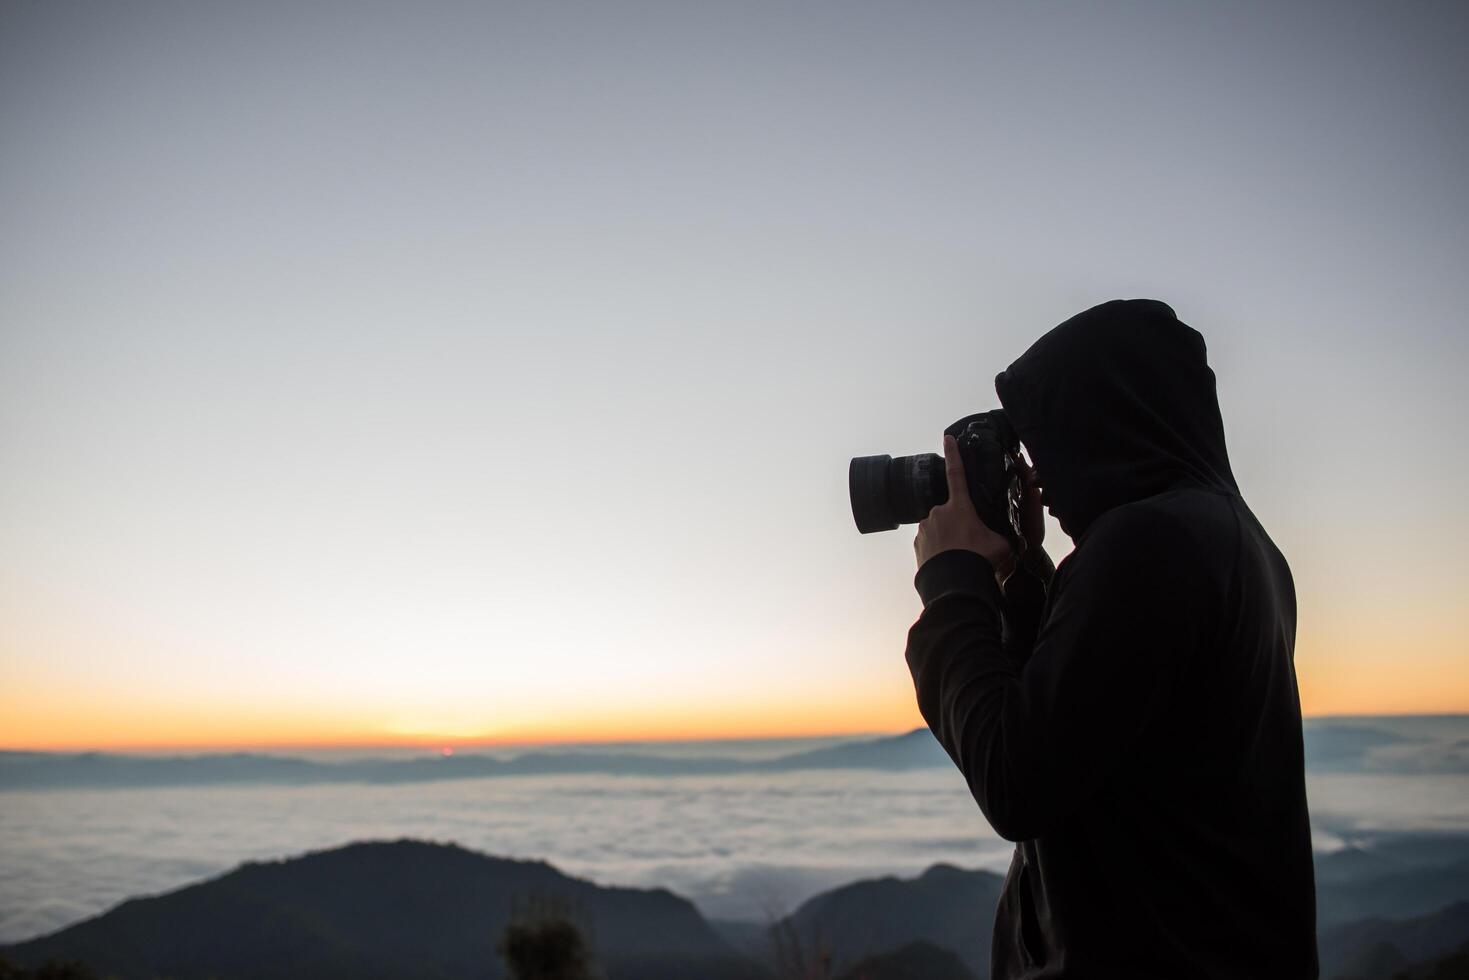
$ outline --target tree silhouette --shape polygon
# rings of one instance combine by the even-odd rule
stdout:
[[[525,908],[516,910],[499,943],[498,950],[515,980],[595,980],[598,974],[588,941],[572,910],[565,902],[543,899],[530,902]]]
[[[80,962],[72,961],[63,962],[51,960],[33,970],[28,970],[12,963],[4,957],[0,957],[0,980],[97,980],[97,975],[89,968]]]

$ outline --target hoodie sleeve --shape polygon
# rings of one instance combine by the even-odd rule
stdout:
[[[1098,789],[1119,759],[1127,756],[1164,705],[1208,615],[1202,607],[1207,592],[1183,530],[1136,507],[1122,507],[1099,520],[1059,574],[1050,606],[1027,661],[1008,655],[1002,637],[1002,597],[984,558],[971,552],[944,552],[923,565],[915,581],[926,608],[909,633],[907,655],[921,714],[960,770],[992,827],[1007,840],[1037,838]]]
[[[1008,657],[1021,665],[1030,658],[1043,615],[1047,592],[1047,583],[1032,569],[1022,564],[1008,577],[1003,586],[1004,612],[1003,646]]]

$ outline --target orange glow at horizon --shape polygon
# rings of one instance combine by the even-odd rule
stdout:
[[[949,420],[997,407],[993,378],[1055,325],[1115,296],[1157,296],[1203,337],[1238,491],[1288,562],[1294,589],[1296,679],[1305,716],[1469,714],[1468,341],[1457,269],[1467,265],[1459,101],[1463,15],[1336,17],[1277,17],[1267,5],[1198,17],[1099,17],[1086,28],[1038,3],[1000,19],[969,3],[914,17],[895,4],[844,11],[839,33],[819,7],[743,11],[733,38],[722,13],[639,18],[463,3],[425,17],[406,4],[342,30],[333,16],[201,3],[81,18],[59,3],[8,7],[0,135],[13,150],[1,188],[11,243],[0,282],[0,751],[192,752],[394,749],[428,759],[541,745],[866,736],[920,729],[904,640],[923,603],[914,590],[914,527],[864,536],[851,520],[849,459],[936,451]],[[1074,544],[1050,515],[1036,546],[1061,563]]]
[[[40,751],[126,751],[288,749],[419,748],[447,756],[480,748],[592,743],[704,741],[896,734],[924,726],[910,695],[885,704],[815,706],[806,711],[722,710],[654,712],[575,717],[560,723],[519,726],[475,734],[396,731],[342,714],[315,718],[292,715],[267,716],[243,711],[225,713],[131,706],[87,718],[52,714],[45,718],[6,709],[0,722],[0,749]],[[1428,693],[1405,683],[1392,687],[1391,670],[1355,670],[1338,677],[1302,668],[1303,710],[1306,716],[1455,714],[1466,712],[1465,677]]]
[[[251,685],[247,672],[166,686],[150,685],[113,661],[78,683],[73,676],[8,668],[0,689],[0,749],[46,751],[155,751],[395,747],[447,754],[484,748],[575,743],[640,742],[841,736],[902,732],[923,726],[901,661],[848,674],[839,681],[815,656],[794,659],[780,686],[766,681],[763,673],[688,673],[674,681],[662,675],[613,673],[573,686],[531,688],[535,697],[499,694],[493,669],[480,677],[408,690],[334,684]],[[1387,622],[1348,602],[1303,603],[1296,659],[1303,711],[1307,716],[1449,714],[1469,712],[1469,665],[1455,618],[1407,608]]]
[[[802,703],[697,704],[679,709],[642,706],[627,711],[570,711],[565,719],[517,724],[476,732],[448,725],[439,731],[428,725],[414,730],[349,713],[257,712],[242,707],[205,709],[155,704],[78,705],[71,710],[28,710],[0,694],[0,748],[31,751],[200,750],[384,747],[417,747],[447,755],[480,748],[518,745],[820,737],[908,731],[924,724],[908,691],[899,691],[889,698]]]
[[[1457,651],[1440,651],[1417,655],[1414,674],[1405,676],[1400,664],[1346,654],[1329,657],[1308,650],[1299,653],[1296,660],[1303,715],[1308,716],[1409,715],[1440,715],[1469,713],[1469,661]]]

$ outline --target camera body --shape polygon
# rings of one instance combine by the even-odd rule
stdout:
[[[849,468],[849,492],[854,519],[861,534],[883,531],[922,520],[932,508],[949,500],[944,458],[933,453],[894,458],[886,455],[852,458]],[[973,503],[981,521],[1016,545],[1020,537],[1021,482],[1013,460],[1020,448],[1017,433],[1002,409],[962,417],[943,431],[956,439]]]

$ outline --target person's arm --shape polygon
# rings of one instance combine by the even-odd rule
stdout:
[[[1018,561],[1012,559],[999,575],[1005,600],[1003,642],[1007,655],[1022,664],[1029,658],[1044,614],[1047,595],[1056,570],[1043,546],[1046,528],[1041,485],[1035,470],[1023,456],[1017,453],[1010,458],[1021,482],[1020,525],[1025,547]]]
[[[1022,664],[1029,659],[1043,618],[1049,585],[1054,575],[1055,570],[1044,550],[1038,547],[1033,550],[1028,549],[1014,570],[1003,582],[1002,591],[1005,599],[1003,641],[1005,652],[1012,659]]]
[[[1036,546],[1022,557],[1019,564],[1019,570],[1027,572],[1038,580],[1044,587],[1048,588],[1057,569],[1043,547]]]
[[[960,550],[940,552],[921,566],[915,581],[926,608],[910,632],[907,653],[921,714],[967,780],[972,793],[997,833],[1010,840],[1033,839],[1064,818],[1102,783],[1118,760],[1126,757],[1172,690],[1182,660],[1196,647],[1203,594],[1184,533],[1130,507],[1101,518],[1068,562],[1029,658],[1024,664],[1006,654],[1001,641],[1001,594],[979,554]]]

